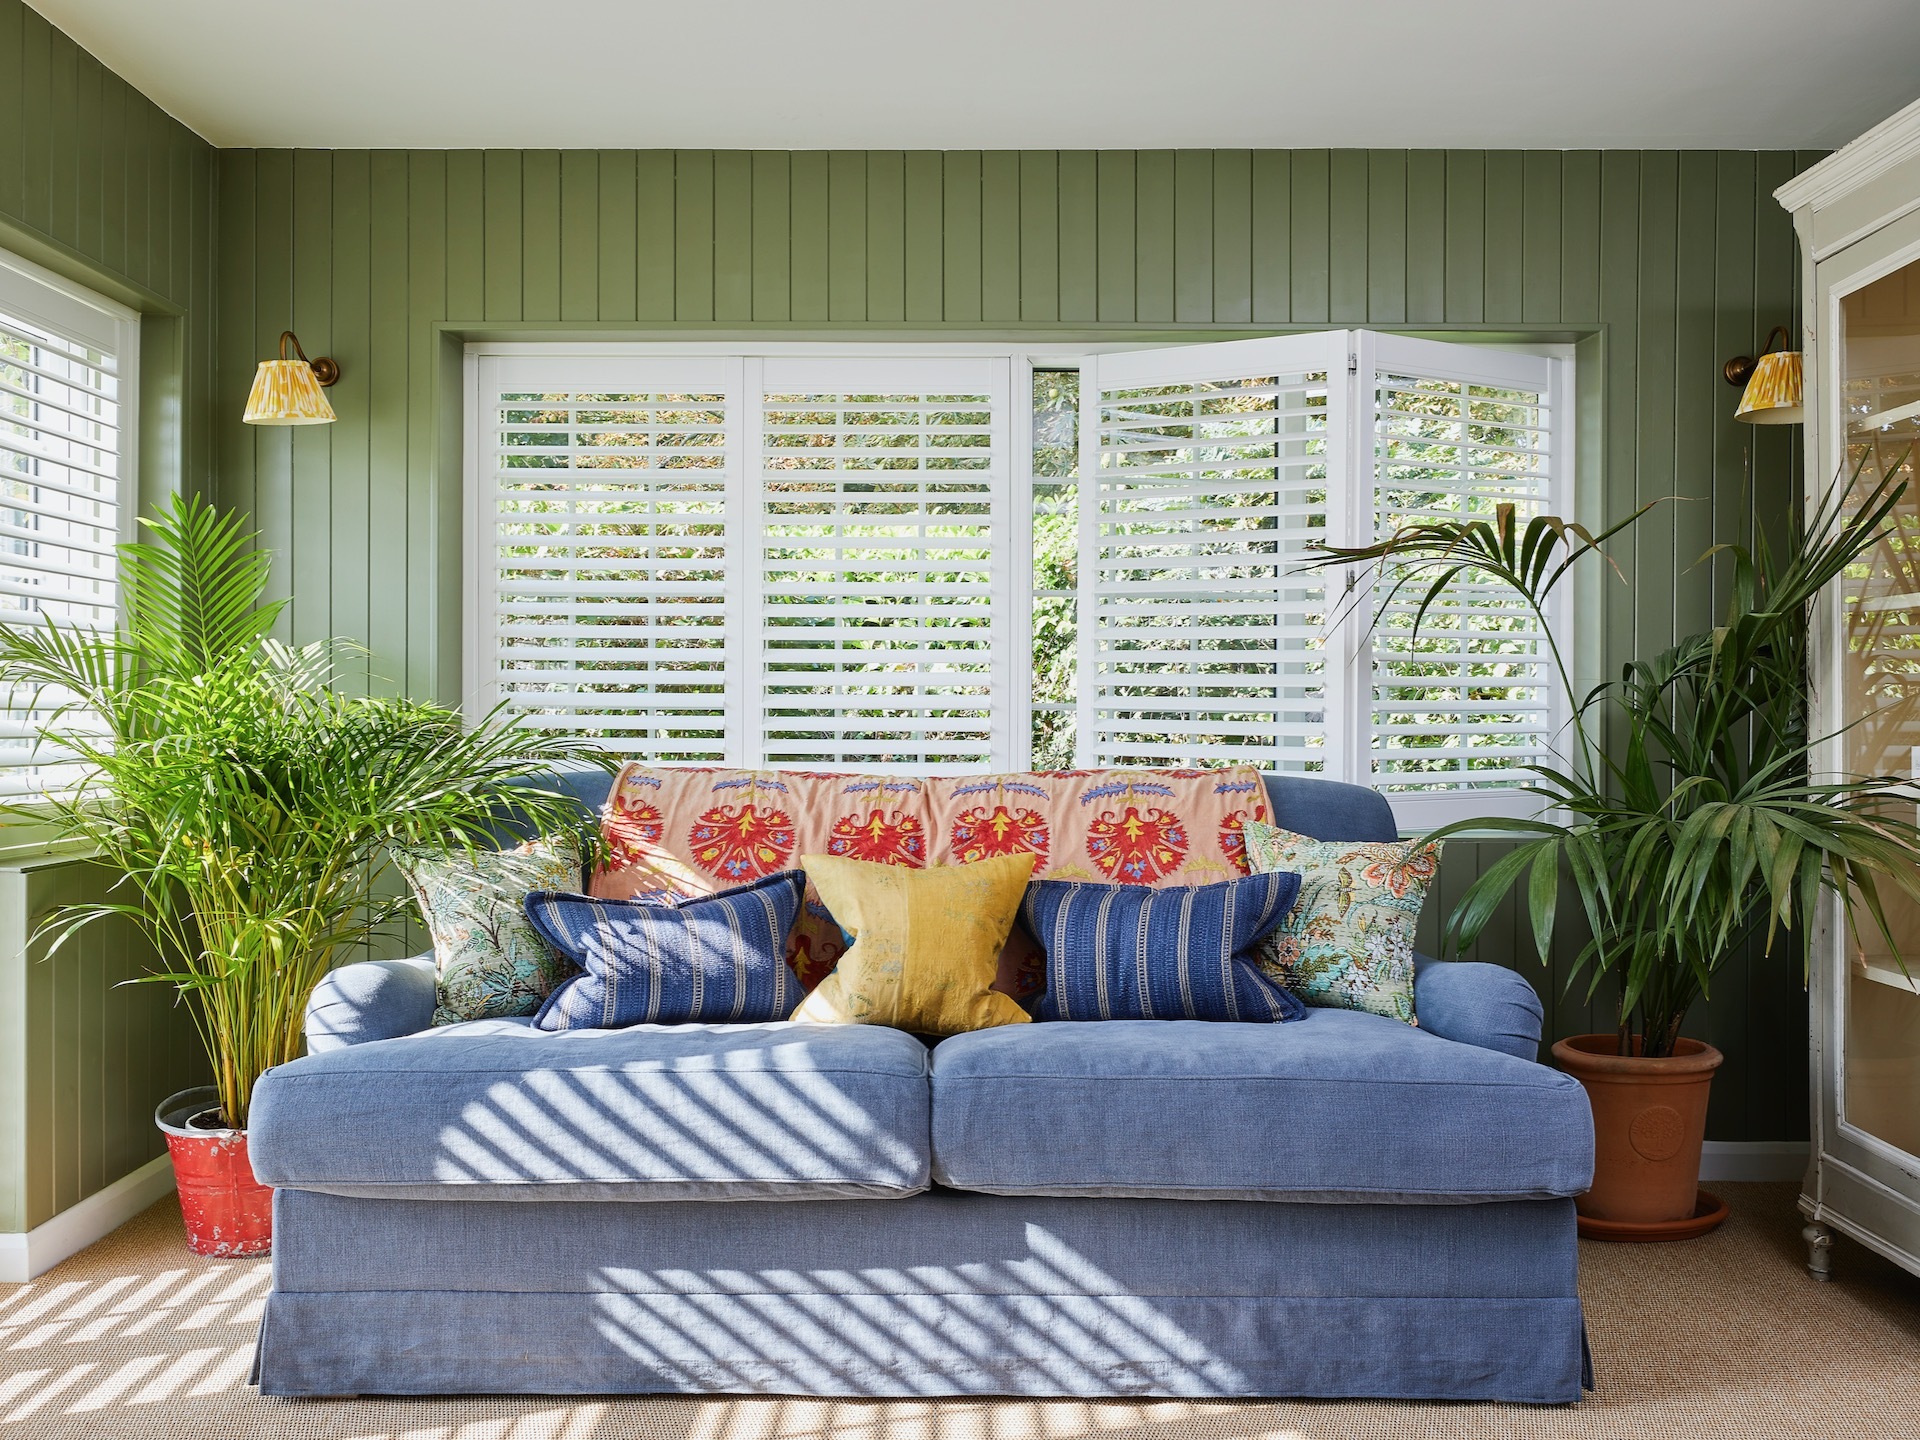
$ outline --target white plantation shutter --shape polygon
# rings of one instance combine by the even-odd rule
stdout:
[[[102,297],[85,294],[26,263],[0,255],[0,624],[113,629],[119,615],[115,550],[128,525],[133,487],[132,413],[138,336],[136,316]],[[62,764],[67,752],[35,743],[34,732],[67,697],[49,692],[9,693],[4,717],[0,717],[0,795],[18,797],[78,780],[78,767]],[[69,712],[63,724],[85,723]]]
[[[1293,574],[1314,544],[1345,526],[1349,495],[1328,480],[1344,472],[1348,437],[1345,333],[1334,333],[1098,356],[1083,373],[1083,474],[1093,491],[1082,499],[1081,745],[1083,763],[1094,765],[1201,765],[1243,762],[1300,772],[1339,773],[1343,731],[1339,687],[1328,685],[1327,576]]]
[[[505,700],[535,727],[585,736],[620,754],[650,761],[934,772],[1013,766],[1009,391],[1007,358],[800,359],[692,354],[670,357],[480,353],[470,371],[468,688],[481,706]]]
[[[1010,623],[1011,537],[1008,361],[903,357],[898,359],[766,359],[760,370],[759,581],[759,682],[752,700],[762,727],[758,753],[768,765],[935,773],[1012,766],[1011,645],[1017,633]]]
[[[739,659],[730,621],[729,579],[741,562],[735,499],[741,477],[739,363],[699,357],[658,361],[488,356],[477,366],[475,483],[471,488],[469,672],[483,706],[504,700],[539,728],[595,738],[617,753],[663,763],[730,760],[729,697]]]
[[[504,700],[536,724],[648,761],[940,773],[1012,769],[1029,762],[1024,685],[1035,640],[1030,563],[1035,523],[1015,445],[1034,438],[1015,420],[1016,358],[931,347],[776,347],[755,355],[691,345],[654,354],[621,347],[478,347],[469,368],[468,687],[476,701]],[[1567,712],[1539,623],[1498,587],[1464,582],[1449,589],[1414,636],[1411,593],[1382,613],[1385,585],[1359,585],[1360,566],[1304,571],[1320,542],[1358,546],[1418,518],[1571,509],[1568,360],[1344,330],[1088,356],[1081,375],[1079,475],[1048,481],[1079,524],[1077,603],[1076,763],[1202,767],[1237,762],[1379,786],[1409,828],[1535,808],[1517,789],[1562,733]]]
[[[1372,784],[1387,792],[1403,825],[1422,828],[1476,815],[1534,813],[1535,802],[1516,793],[1529,764],[1547,761],[1567,713],[1539,623],[1496,584],[1450,586],[1413,636],[1414,591],[1380,614],[1386,586],[1354,596],[1359,567],[1302,572],[1318,541],[1357,547],[1418,518],[1492,513],[1509,501],[1521,516],[1570,510],[1564,363],[1547,357],[1356,331],[1333,332],[1098,356],[1083,371],[1082,526],[1080,761],[1087,765],[1245,763]]]
[[[1415,635],[1412,623],[1423,586],[1408,586],[1390,608],[1381,609],[1388,587],[1376,586],[1371,647],[1370,783],[1389,794],[1403,820],[1439,823],[1464,815],[1534,812],[1536,801],[1510,793],[1532,777],[1525,767],[1552,761],[1551,748],[1567,713],[1543,629],[1534,615],[1503,586],[1460,581],[1439,597]],[[1502,503],[1514,504],[1518,522],[1561,509],[1555,481],[1562,468],[1557,366],[1547,358],[1468,346],[1359,332],[1355,351],[1372,414],[1372,533],[1382,539],[1407,522],[1493,514]]]

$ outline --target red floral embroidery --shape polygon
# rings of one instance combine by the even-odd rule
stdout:
[[[1412,887],[1429,885],[1437,871],[1437,856],[1432,848],[1423,848],[1408,853],[1396,863],[1384,860],[1374,862],[1362,872],[1363,880],[1374,887],[1388,890],[1397,898],[1404,898]]]
[[[879,863],[919,868],[925,865],[925,835],[920,819],[899,810],[885,811],[876,808],[863,817],[858,814],[845,815],[834,821],[827,850],[833,855]]]
[[[1006,805],[987,806],[981,805],[964,812],[953,822],[951,833],[956,862],[966,864],[994,857],[1030,853],[1040,857],[1036,869],[1042,868],[1050,846],[1050,829],[1044,816],[1029,807],[1011,811]]]
[[[1118,818],[1112,811],[1102,812],[1090,826],[1086,850],[1101,873],[1120,883],[1150,884],[1180,868],[1190,844],[1186,827],[1178,815],[1153,806],[1143,816],[1138,808],[1129,804]]]
[[[793,823],[788,815],[776,809],[743,805],[736,807],[720,805],[703,812],[688,833],[694,861],[711,874],[730,883],[745,883],[777,871],[794,851],[795,842]]]
[[[633,799],[616,792],[603,819],[603,832],[614,868],[640,864],[652,848],[658,844],[664,834],[664,820],[658,808],[645,799]]]
[[[1265,806],[1256,804],[1250,817],[1245,811],[1237,810],[1230,813],[1221,827],[1218,837],[1221,849],[1227,860],[1243,874],[1251,874],[1251,865],[1246,854],[1244,827],[1248,821],[1265,822],[1267,812]]]
[[[832,971],[845,947],[825,933],[837,929],[830,922],[824,923],[803,918],[796,926],[789,942],[787,960],[804,990],[811,991]]]

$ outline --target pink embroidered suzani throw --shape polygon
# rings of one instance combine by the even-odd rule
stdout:
[[[1260,772],[1248,767],[1201,771],[1110,770],[950,776],[924,780],[895,776],[641,766],[632,762],[617,777],[602,817],[610,861],[593,879],[591,893],[608,898],[683,897],[714,892],[796,866],[800,855],[821,853],[908,867],[964,864],[1003,855],[1034,853],[1036,877],[1161,887],[1204,884],[1248,873],[1242,826],[1268,817]],[[789,962],[809,990],[830,973],[846,942],[811,886],[789,943]],[[995,987],[1017,995],[1032,993],[1041,979],[1037,949],[1016,929]]]

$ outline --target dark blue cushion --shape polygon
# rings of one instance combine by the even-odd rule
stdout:
[[[1020,915],[1046,955],[1046,988],[1036,1003],[1035,1018],[1043,1021],[1143,1019],[1235,1021],[1285,1021],[1305,1014],[1303,1003],[1255,967],[1250,949],[1282,921],[1296,898],[1300,876],[1278,871],[1200,886],[1154,890],[1138,886],[1043,880],[1029,884]]]
[[[538,933],[585,972],[556,987],[534,1018],[539,1029],[618,1028],[639,1023],[758,1023],[788,1018],[802,996],[799,981],[784,959],[787,938],[798,914],[805,885],[804,873],[786,871],[740,887],[673,904],[642,900],[607,900],[540,890],[526,896],[525,911]]]

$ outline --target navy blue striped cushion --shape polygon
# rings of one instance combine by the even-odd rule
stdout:
[[[1306,1007],[1297,997],[1262,973],[1253,962],[1252,948],[1282,921],[1295,901],[1300,881],[1296,874],[1278,872],[1188,888],[1163,888],[1042,880],[1028,885],[1021,915],[1046,954],[1046,987],[1034,1009],[1037,1020],[1184,1019],[1219,1021],[1282,1021],[1302,1017]]]
[[[555,987],[534,1019],[542,1030],[615,1028],[644,1023],[750,1023],[786,1019],[801,998],[801,984],[784,959],[788,935],[800,910],[805,874],[794,869],[727,891],[673,903],[601,899],[539,890],[526,896],[525,910],[536,932],[585,972]]]

